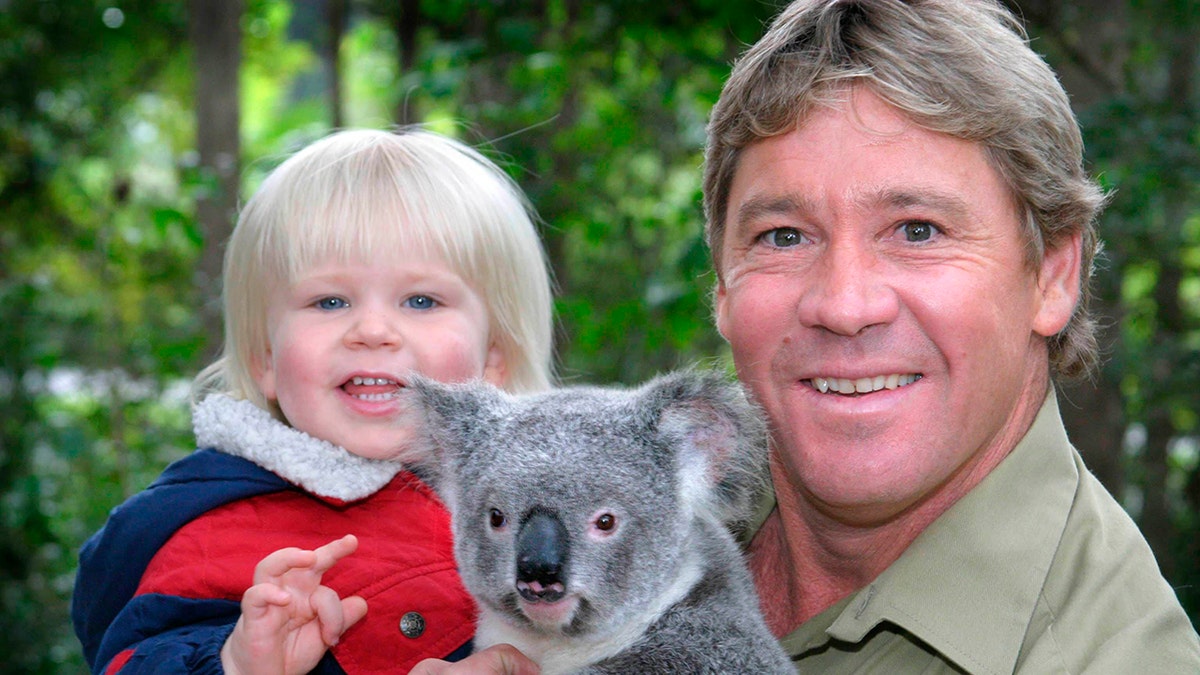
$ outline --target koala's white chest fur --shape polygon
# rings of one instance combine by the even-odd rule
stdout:
[[[652,624],[669,608],[684,598],[701,578],[703,564],[694,556],[689,556],[682,566],[676,579],[655,601],[623,623],[600,635],[572,637],[556,634],[548,634],[526,630],[512,624],[512,619],[483,606],[475,639],[475,649],[479,650],[495,644],[506,643],[513,645],[540,665],[542,675],[564,675],[578,671],[589,665],[621,653],[640,640]]]

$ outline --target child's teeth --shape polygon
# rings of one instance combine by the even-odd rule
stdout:
[[[395,397],[396,393],[388,393],[384,394],[360,394],[354,395],[358,400],[369,401],[373,402],[390,400]]]
[[[394,382],[389,379],[384,378],[364,377],[356,376],[352,378],[352,383],[356,385],[369,385],[367,386],[394,384]]]

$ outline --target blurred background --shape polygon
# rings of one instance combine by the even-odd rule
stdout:
[[[635,383],[665,369],[728,356],[710,321],[711,275],[701,233],[700,182],[705,120],[736,54],[758,37],[779,6],[775,0],[536,0],[193,0],[0,0],[0,673],[77,673],[86,671],[67,617],[77,549],[117,503],[147,485],[167,463],[193,450],[186,400],[190,379],[220,348],[219,277],[222,249],[241,201],[284,156],[336,127],[423,123],[475,145],[507,168],[535,203],[558,283],[559,368],[566,382]],[[1194,622],[1200,619],[1200,99],[1200,5],[1194,0],[1023,0],[1018,3],[1036,47],[1059,70],[1085,129],[1090,167],[1116,195],[1101,224],[1106,246],[1095,286],[1107,361],[1095,380],[1063,389],[1062,405],[1073,440],[1097,475],[1140,524]]]

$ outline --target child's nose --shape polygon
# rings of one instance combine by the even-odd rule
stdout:
[[[375,310],[361,312],[345,335],[345,341],[349,347],[398,347],[402,341],[401,327],[397,319],[386,312]]]

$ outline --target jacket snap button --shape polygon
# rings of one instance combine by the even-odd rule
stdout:
[[[400,619],[399,626],[401,633],[406,637],[413,639],[420,637],[424,633],[426,626],[426,621],[420,613],[413,611],[404,614]]]

